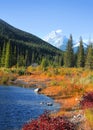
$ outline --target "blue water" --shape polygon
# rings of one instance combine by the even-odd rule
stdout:
[[[0,86],[0,130],[21,130],[22,126],[27,122],[32,119],[34,119],[38,117],[40,115],[46,110],[54,111],[59,109],[59,104],[54,103],[52,99],[48,97],[41,94],[36,94],[33,89],[29,89],[25,88],[10,86]],[[53,106],[47,106],[46,102],[52,102],[53,104]],[[39,104],[42,102],[44,102],[44,104]]]

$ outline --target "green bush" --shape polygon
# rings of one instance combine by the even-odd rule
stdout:
[[[25,70],[24,69],[20,70],[22,69],[18,70],[18,74],[20,75],[24,75],[25,74]]]

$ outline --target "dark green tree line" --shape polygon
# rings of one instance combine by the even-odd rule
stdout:
[[[25,67],[30,65],[34,63],[41,64],[43,66],[45,66],[47,62],[47,66],[49,65],[56,66],[73,67],[85,67],[91,69],[93,69],[93,46],[91,43],[89,46],[86,50],[84,50],[82,37],[81,39],[80,37],[80,45],[77,52],[74,52],[73,47],[73,39],[71,34],[70,36],[67,45],[66,51],[61,53],[54,53],[56,52],[49,50],[51,49],[45,49],[42,47],[38,47],[34,45],[30,46],[32,45],[24,44],[24,42],[22,41],[20,41],[8,39],[0,36],[0,66],[3,67],[9,68],[13,66],[18,67],[25,66]]]
[[[46,58],[51,64],[55,62],[57,63],[55,64],[61,64],[63,63],[58,63],[62,61],[58,59],[61,59],[62,53],[57,52],[59,53],[57,53],[53,51],[52,51],[49,49],[41,47],[40,48],[34,45],[30,45],[26,44],[28,45],[24,44],[24,42],[23,41],[9,40],[5,38],[2,40],[1,38],[3,37],[0,37],[0,66],[3,67],[10,68],[8,67],[16,66],[14,67],[26,66],[24,67],[31,65],[32,63],[36,63],[41,64],[43,58]],[[55,59],[56,57],[56,61]]]

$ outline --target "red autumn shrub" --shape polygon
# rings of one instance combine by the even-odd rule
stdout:
[[[89,108],[93,107],[93,92],[89,92],[85,94],[82,99],[80,103],[80,104],[83,109],[88,108]]]
[[[23,129],[21,130],[75,130],[75,125],[67,120],[65,117],[50,117],[48,113],[47,115],[46,113],[42,115],[38,118],[39,119],[33,120],[29,123],[24,125]]]

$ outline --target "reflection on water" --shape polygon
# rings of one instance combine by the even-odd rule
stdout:
[[[22,127],[24,123],[25,123],[31,119],[36,118],[46,110],[58,110],[60,105],[53,103],[53,106],[47,106],[46,103],[48,102],[52,102],[54,101],[48,97],[34,93],[33,89],[28,89],[19,87],[9,86],[11,87],[4,86],[0,86],[0,130],[21,130]],[[40,102],[44,102],[44,104],[40,104]]]

